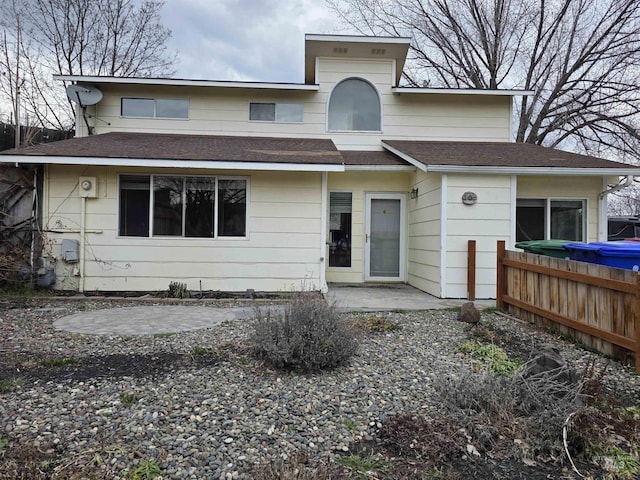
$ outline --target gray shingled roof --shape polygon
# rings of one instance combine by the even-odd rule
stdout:
[[[129,133],[112,132],[104,134],[82,137],[2,152],[2,154],[30,156],[98,157],[115,158],[226,161],[310,164],[343,164],[342,156],[330,139],[287,138],[230,136]]]
[[[551,168],[555,167],[570,168],[628,168],[633,166],[626,164],[603,159],[525,143],[491,142],[455,142],[382,140],[385,144],[402,153],[428,166],[438,165],[455,166],[525,167],[532,167]]]

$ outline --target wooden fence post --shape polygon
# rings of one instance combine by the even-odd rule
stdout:
[[[496,283],[496,307],[500,309],[504,309],[505,305],[503,298],[506,292],[506,283],[504,261],[506,253],[505,252],[505,241],[500,239],[497,243],[497,274]]]
[[[468,240],[468,255],[467,270],[467,284],[468,300],[474,301],[476,297],[476,240]]]
[[[633,319],[635,327],[635,368],[637,373],[640,373],[640,273],[636,277],[636,303],[634,311],[634,319]]]

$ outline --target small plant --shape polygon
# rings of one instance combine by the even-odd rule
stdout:
[[[357,425],[353,420],[349,419],[345,419],[342,423],[349,431],[355,431],[357,427]]]
[[[397,330],[401,329],[400,325],[394,321],[387,318],[383,318],[377,315],[369,315],[371,316],[361,317],[354,324],[359,328],[379,332],[385,332]]]
[[[125,478],[132,480],[151,480],[156,478],[162,476],[162,471],[159,467],[156,462],[151,460],[146,460],[148,461],[144,461],[133,470],[125,473]]]
[[[623,479],[637,479],[640,475],[640,459],[625,451],[618,447],[611,447],[602,460],[602,464],[607,470],[616,475],[616,478]]]
[[[499,346],[492,344],[484,344],[474,341],[469,341],[458,348],[458,351],[472,354],[473,356],[489,363],[491,371],[498,375],[509,377],[513,376],[520,368],[522,366],[517,362],[509,360],[505,351]]]
[[[0,435],[0,450],[2,450],[6,448],[8,446],[9,442],[6,438]]]
[[[285,305],[283,313],[267,310],[264,314],[258,310],[253,333],[254,353],[257,357],[275,368],[311,372],[336,367],[345,363],[357,350],[357,344],[352,327],[337,311],[334,306],[329,305],[323,300],[299,292]]]
[[[382,456],[376,454],[365,457],[362,457],[358,455],[341,456],[336,459],[337,462],[355,473],[370,476],[375,476],[375,472],[383,473],[389,470],[392,464],[384,459]]]
[[[0,380],[0,393],[10,393],[16,390],[18,386],[22,385],[25,381],[19,378],[15,378],[13,379],[6,379]]]
[[[46,367],[59,367],[67,365],[74,365],[79,362],[74,358],[68,357],[70,358],[51,358],[42,360],[41,364]]]
[[[137,395],[130,393],[126,392],[122,392],[119,397],[122,404],[128,407],[139,401],[140,399]]]
[[[197,356],[201,356],[206,354],[209,350],[205,348],[197,346],[195,346],[192,350],[192,355]]]
[[[191,296],[186,284],[178,282],[170,282],[168,289],[168,297],[171,298],[181,299],[188,298]]]

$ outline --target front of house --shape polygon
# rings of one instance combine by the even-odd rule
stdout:
[[[138,78],[60,76],[63,80],[101,92],[99,101],[78,107],[74,139],[5,152],[0,162],[44,165],[41,224],[47,239],[43,261],[55,268],[57,289],[80,291],[165,290],[170,282],[186,283],[189,289],[232,291],[285,291],[302,287],[325,290],[328,283],[405,282],[441,298],[467,298],[467,241],[477,240],[476,297],[495,297],[496,240],[505,240],[511,247],[518,239],[557,238],[580,241],[606,240],[606,191],[622,178],[640,174],[638,167],[536,146],[511,143],[512,96],[531,92],[414,88],[398,86],[410,40],[397,38],[306,35],[305,84]]]

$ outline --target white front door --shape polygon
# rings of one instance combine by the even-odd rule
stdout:
[[[365,193],[365,280],[372,281],[404,281],[406,276],[405,272],[406,256],[406,194],[400,193]]]

